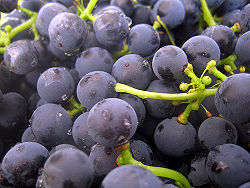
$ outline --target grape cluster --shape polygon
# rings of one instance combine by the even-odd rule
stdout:
[[[247,188],[250,182],[250,158],[249,154],[250,138],[250,25],[250,0],[96,0],[0,0],[1,19],[0,24],[0,188],[100,188],[143,188],[184,187]]]

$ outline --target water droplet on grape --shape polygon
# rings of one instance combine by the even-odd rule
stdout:
[[[62,113],[58,113],[58,116],[61,117],[62,117],[63,114]]]
[[[123,125],[127,128],[130,129],[131,127],[131,123],[128,119],[124,119],[123,121]]]
[[[67,135],[71,136],[72,134],[72,129],[69,129],[67,133]]]
[[[128,22],[128,26],[131,26],[132,24],[132,19],[128,17],[125,17],[126,21]]]
[[[65,94],[60,98],[64,101],[68,99],[68,98],[66,94]]]

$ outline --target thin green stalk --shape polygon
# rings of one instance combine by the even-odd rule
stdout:
[[[236,63],[234,63],[237,58],[238,57],[234,54],[235,55],[232,55],[226,58],[219,61],[217,65],[217,66],[226,65],[230,65],[232,69],[232,71],[236,70],[237,68],[235,64]]]
[[[187,179],[181,174],[179,172],[169,169],[166,168],[149,166],[145,165],[138,161],[134,159],[133,159],[132,155],[129,150],[129,147],[127,147],[127,148],[120,151],[120,155],[117,160],[117,163],[120,165],[131,164],[142,167],[150,171],[156,175],[156,176],[165,177],[175,180],[180,187],[191,188],[191,186]]]
[[[4,54],[4,53],[6,49],[6,47],[0,47],[0,54]]]
[[[91,14],[95,6],[98,1],[99,0],[90,0],[90,2],[88,4],[86,9],[85,10],[87,14]]]
[[[155,99],[174,100],[174,101],[179,100],[192,100],[198,98],[202,95],[204,96],[208,96],[215,95],[216,91],[216,89],[207,89],[200,91],[199,90],[193,93],[180,93],[174,94],[164,93],[160,93],[145,91],[133,88],[124,84],[118,83],[114,86],[116,92],[122,92],[131,94],[143,99],[150,98]]]
[[[80,112],[84,112],[85,108],[84,106],[77,102],[75,98],[72,96],[69,101],[70,103],[70,107],[72,108],[71,110],[67,110],[67,111],[71,118],[72,118],[77,114]]]
[[[202,8],[203,15],[204,21],[209,25],[207,26],[212,26],[216,25],[216,22],[215,22],[213,17],[207,5],[206,0],[200,0]]]
[[[187,124],[188,120],[188,118],[191,112],[192,112],[192,108],[191,104],[192,103],[188,104],[183,113],[180,114],[177,119],[179,123],[184,124],[184,125]]]
[[[33,26],[32,25],[36,22],[37,17],[37,13],[33,13],[35,14],[29,19],[31,20],[29,20],[21,25],[20,25],[12,30],[11,29],[10,35],[11,40],[14,36],[20,32],[29,28]]]
[[[210,68],[208,72],[210,73],[208,74],[211,74],[220,79],[223,81],[227,78],[229,78],[227,76],[222,73],[215,67],[211,68]]]
[[[231,28],[234,32],[239,33],[241,32],[241,27],[239,23],[237,21]]]
[[[157,16],[157,19],[158,21],[162,26],[165,30],[170,40],[172,45],[176,46],[175,42],[174,42],[173,38],[168,29],[164,22],[163,23],[159,16]]]

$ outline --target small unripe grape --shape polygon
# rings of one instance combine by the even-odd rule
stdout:
[[[189,87],[187,83],[182,83],[179,85],[179,89],[182,91],[186,91],[188,88]]]
[[[207,76],[204,76],[202,79],[202,83],[206,85],[206,86],[211,84],[212,80],[211,77]]]

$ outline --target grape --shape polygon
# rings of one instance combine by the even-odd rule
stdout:
[[[113,46],[118,44],[124,40],[127,36],[129,32],[129,25],[127,20],[125,16],[124,15],[114,11],[108,11],[98,15],[93,24],[93,26],[96,38],[99,42],[105,46]]]
[[[240,24],[242,31],[242,33],[244,33],[250,30],[249,21],[250,23],[250,3],[246,5],[243,9],[240,14]]]
[[[150,147],[144,142],[140,140],[130,140],[130,151],[134,159],[141,162],[146,165],[152,166],[153,157],[153,153]]]
[[[215,95],[215,104],[218,111],[223,117],[231,121],[236,124],[242,124],[250,121],[250,91],[249,93],[250,87],[250,74],[244,73],[240,73],[242,74],[236,74],[229,77],[225,80],[222,83],[218,88]]]
[[[57,2],[67,7],[69,7],[73,5],[74,1],[75,0],[54,0],[52,1]]]
[[[222,5],[218,8],[216,12],[217,12],[221,15],[222,15],[236,9],[240,9],[244,7],[247,3],[248,0],[236,0],[238,1],[232,0],[225,0]]]
[[[93,169],[93,165],[87,155],[83,152],[77,149],[69,148],[65,148],[67,149],[62,149],[57,151],[50,156],[45,163],[44,168],[42,174],[42,179],[46,188],[56,188],[54,187],[60,188],[69,187],[80,188],[84,187],[85,188],[89,188],[93,180],[94,171]]]
[[[246,182],[248,183],[245,183],[238,187],[241,188],[248,188],[250,186],[250,182]]]
[[[152,70],[150,65],[147,60],[142,57],[142,56],[135,54],[127,54],[117,60],[114,64],[112,70],[112,74],[117,81],[118,82],[123,83],[135,88],[140,89],[146,89],[146,88],[149,84],[151,80],[152,74]]]
[[[53,18],[57,15],[63,12],[68,12],[67,8],[64,6],[58,3],[47,3],[39,10],[38,15],[36,22],[36,27],[40,35],[45,37],[48,38],[49,36],[48,31],[49,25]]]
[[[116,6],[120,8],[124,11],[126,15],[130,17],[133,13],[134,9],[134,6],[131,0],[111,0],[110,3],[110,5]]]
[[[200,9],[199,3],[198,4],[197,1],[193,0],[181,0],[181,2],[182,2],[185,9],[185,18],[183,23],[190,25],[193,25],[197,23],[200,17],[201,10]],[[198,2],[200,2],[200,0],[198,0]]]
[[[89,155],[90,152],[93,145],[94,147],[95,143],[92,138],[88,135],[88,130],[87,119],[89,112],[84,112],[86,113],[81,114],[75,121],[73,125],[72,134],[74,140],[78,147],[87,154]]]
[[[220,54],[221,59],[223,59],[227,57],[233,53],[234,51],[237,39],[237,38],[233,30],[226,26],[220,25],[216,25],[209,27],[200,34],[211,38],[218,44],[218,45],[220,49]]]
[[[7,152],[3,159],[1,167],[3,172],[4,176],[10,184],[14,185],[18,185],[24,187],[33,187],[35,184],[37,176],[38,170],[38,169],[42,167],[44,163],[49,156],[49,153],[47,149],[43,146],[42,145],[35,142],[25,142],[16,145]]]
[[[70,129],[72,128],[72,122],[69,115],[65,109],[58,105],[49,103],[41,106],[36,109],[32,115],[31,120],[31,125],[32,131],[34,135],[38,142],[46,146],[55,146],[65,141],[69,136],[68,134]]]
[[[217,117],[211,117],[213,118],[209,118],[202,122],[202,123],[199,128],[198,133],[198,137],[202,147],[209,150],[218,145],[224,144],[228,143],[235,144],[237,140],[237,131],[235,127],[230,121]]]
[[[38,64],[38,54],[36,50],[30,40],[17,40],[19,41],[12,42],[7,48],[4,54],[4,58],[5,64],[8,68],[11,71],[17,74],[22,75],[32,71]]]
[[[189,121],[187,125],[183,125],[177,122],[177,118],[175,117],[170,118],[172,119],[165,119],[159,123],[157,127],[156,128],[154,135],[154,140],[156,145],[158,149],[166,155],[172,157],[176,157],[178,158],[186,156],[191,154],[194,150],[196,143],[196,133],[195,129]]]
[[[104,179],[101,186],[103,188],[128,188],[126,187],[133,188],[153,188],[151,187],[157,188],[161,188],[162,186],[159,179],[151,172],[142,167],[131,165],[126,165],[116,168],[109,173]]]
[[[90,72],[97,71],[104,71],[108,73],[111,73],[114,62],[114,61],[110,53],[105,49],[98,47],[91,47],[93,48],[89,48],[82,52],[81,54],[76,60],[75,66],[80,78],[81,78],[86,74]]]
[[[40,8],[45,4],[46,4],[47,0],[22,0],[22,2],[21,6],[24,8],[28,9],[32,11],[39,12]]]
[[[236,9],[234,10],[233,10],[223,15],[221,23],[223,25],[225,25],[229,27],[232,27],[235,23],[240,21],[240,15],[241,11],[240,9]]]
[[[215,9],[219,7],[225,2],[228,0],[206,0],[206,1],[208,8],[213,9]],[[198,2],[201,6],[200,0],[195,1]]]
[[[232,144],[224,144],[222,145],[216,146],[215,148],[210,151],[207,157],[206,162],[206,171],[208,176],[211,183],[217,187],[222,187],[233,188],[238,187],[242,184],[247,182],[249,179],[250,165],[249,167],[250,158],[249,153],[245,150],[239,146]]]
[[[21,142],[37,142],[37,141],[32,131],[31,127],[27,127],[23,133],[22,135]]]
[[[17,6],[18,0],[1,0],[0,5],[0,11],[6,13],[8,13],[14,10]]]
[[[188,60],[186,55],[183,50],[177,47],[172,45],[168,45],[161,48],[156,52],[153,58],[152,64],[153,70],[155,74],[159,79],[164,80],[168,82],[172,82],[181,83],[185,75],[184,75],[183,71],[187,65],[188,64]]]
[[[89,73],[82,77],[82,78],[79,82],[77,88],[77,97],[81,104],[85,107],[89,109],[90,109],[98,102],[106,98],[116,97],[117,95],[118,94],[114,91],[114,87],[116,83],[116,80],[109,74],[105,72],[101,71],[94,71]]]
[[[152,13],[151,9],[147,8],[147,7],[140,4],[136,4],[134,7],[134,9],[133,13],[131,17],[132,21],[132,25],[134,26],[138,24],[150,24],[150,19],[152,15]]]
[[[131,28],[131,29],[127,39],[128,47],[131,52],[142,56],[145,57],[153,55],[158,49],[160,44],[160,39],[159,35],[155,29],[151,26],[147,24],[138,24]]]
[[[53,67],[48,69],[40,75],[40,76],[37,83],[37,89],[39,96],[47,102],[50,103],[63,103],[65,100],[70,98],[73,93],[75,88],[75,84],[73,79],[69,71],[63,67]]]
[[[182,49],[186,54],[188,58],[189,63],[191,63],[192,64],[194,68],[194,72],[196,73],[198,77],[201,76],[201,75],[203,71],[206,67],[207,63],[212,60],[220,60],[220,51],[219,47],[216,42],[212,39],[206,36],[200,36],[195,36],[191,38],[184,43],[182,47]]]
[[[250,46],[250,31],[249,31],[245,33],[237,40],[237,41],[235,49],[235,54],[236,54],[238,59],[244,64],[246,65],[250,65],[250,55],[248,49],[249,44]]]
[[[188,178],[192,185],[195,186],[201,186],[207,184],[209,181],[206,173],[205,164],[206,159],[207,155],[207,153],[199,153],[192,157],[191,163],[190,166],[190,172],[188,174]]]
[[[135,111],[137,115],[138,121],[138,126],[142,124],[146,116],[146,110],[144,105],[141,99],[136,96],[128,94],[121,94],[120,93],[119,98],[125,101],[131,105]]]
[[[0,135],[7,137],[13,136],[17,136],[16,135],[18,131],[24,132],[22,130],[25,124],[25,121],[28,110],[27,105],[27,103],[24,97],[18,93],[14,92],[8,92],[10,93],[5,93],[3,96],[3,100],[1,104],[0,117],[0,131],[1,129]],[[5,134],[7,133],[12,133],[10,134]]]
[[[156,118],[163,118],[172,117],[175,108],[172,103],[172,101],[165,100],[159,99],[153,99],[147,98],[149,99],[145,99],[145,106],[148,113],[152,116]],[[174,84],[170,83],[167,83],[160,80],[155,80],[151,82],[147,89],[147,91],[163,93],[175,93],[179,90],[177,88]]]
[[[49,35],[50,43],[52,43],[54,47],[67,54],[70,55],[78,53],[80,49],[83,45],[86,39],[87,35],[87,28],[85,22],[78,16],[72,13],[70,13],[65,12],[57,15],[53,18],[49,25],[48,31]]]
[[[119,153],[115,151],[112,147],[107,147],[97,144],[95,145],[94,145],[91,151],[89,156],[90,160],[93,164],[95,173],[94,172],[95,178],[95,180],[103,179],[109,172],[117,167],[116,160],[119,155]]]
[[[154,19],[157,20],[156,16],[159,15],[161,20],[167,25],[168,29],[172,29],[179,25],[184,21],[185,15],[185,10],[183,5],[181,1],[179,0],[159,0],[154,6],[152,12],[153,10]]]
[[[87,119],[87,123],[89,128],[89,132],[88,133],[92,138],[96,142],[105,146],[109,146],[110,147],[124,144],[128,140],[133,136],[136,130],[137,126],[137,116],[133,108],[126,102],[120,99],[114,98],[109,98],[103,100],[99,102],[90,110],[89,115]]]
[[[74,149],[78,149],[76,147],[70,144],[60,144],[56,146],[51,149],[50,154],[51,155],[56,152],[62,149],[70,148]]]

